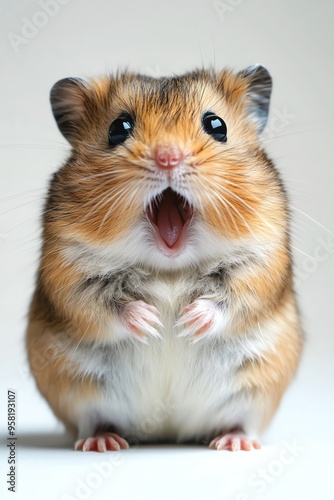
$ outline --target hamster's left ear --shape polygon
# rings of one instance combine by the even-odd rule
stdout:
[[[74,146],[81,140],[87,122],[87,118],[91,104],[91,88],[87,82],[78,78],[64,78],[56,83],[52,88],[50,94],[50,100],[53,114],[59,129],[65,138]]]
[[[266,68],[259,64],[257,64],[247,68],[239,73],[237,75],[246,80],[247,84],[247,89],[246,94],[249,100],[248,108],[250,119],[256,123],[259,135],[264,129],[268,119],[270,99],[272,88],[272,80],[271,76]]]

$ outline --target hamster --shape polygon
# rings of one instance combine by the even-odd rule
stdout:
[[[28,360],[39,389],[57,417],[76,435],[75,450],[103,452],[128,448],[129,444],[151,442],[198,442],[218,450],[252,450],[260,447],[258,437],[271,420],[298,366],[303,340],[293,286],[288,200],[281,178],[261,145],[261,135],[267,122],[272,84],[271,75],[262,65],[256,65],[239,72],[230,71],[198,70],[179,76],[157,78],[126,72],[87,81],[71,77],[58,81],[51,90],[51,107],[59,130],[72,146],[69,158],[52,177],[43,216],[43,244],[35,292],[30,307],[27,341]]]

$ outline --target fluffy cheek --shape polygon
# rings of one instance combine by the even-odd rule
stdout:
[[[204,218],[212,229],[217,233],[235,239],[240,239],[248,237],[251,233],[249,219],[249,213],[245,210],[240,209],[240,207],[237,208],[229,202],[229,204],[217,201],[214,206],[210,204],[205,207],[204,212]]]
[[[143,211],[142,204],[137,204],[134,199],[131,204],[127,198],[123,199],[120,197],[114,207],[111,203],[106,203],[105,206],[98,206],[98,203],[84,205],[70,212],[71,216],[64,219],[60,219],[54,223],[54,227],[58,233],[74,237],[78,240],[95,245],[107,245],[123,239],[134,230],[143,217]]]
[[[180,329],[179,337],[188,337],[193,344],[200,340],[221,334],[227,323],[227,317],[223,310],[216,303],[204,298],[199,298],[184,308],[180,318],[175,325]]]

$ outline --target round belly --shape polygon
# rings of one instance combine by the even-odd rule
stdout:
[[[112,424],[122,436],[142,441],[165,440],[179,441],[208,439],[223,428],[229,428],[239,424],[245,409],[245,402],[234,394],[235,367],[231,367],[231,363],[226,360],[222,350],[213,350],[212,345],[199,343],[192,345],[185,340],[165,333],[164,340],[154,340],[148,345],[129,344],[125,347],[114,349],[108,348],[108,353],[104,352],[104,374],[100,397],[93,411],[87,404],[81,410],[83,414],[95,412],[96,419],[104,425]],[[101,370],[101,361],[96,360]]]

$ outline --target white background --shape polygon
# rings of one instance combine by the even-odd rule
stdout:
[[[333,217],[333,33],[334,3],[330,1],[280,0],[187,0],[118,0],[54,0],[53,14],[40,14],[43,10],[38,0],[1,1],[1,79],[0,152],[1,338],[1,371],[0,416],[2,434],[6,433],[6,397],[8,388],[15,388],[18,399],[18,476],[16,497],[6,491],[7,453],[5,440],[1,442],[0,492],[9,498],[32,499],[116,498],[175,499],[292,499],[334,498],[334,486],[330,479],[333,468],[333,323],[334,226]],[[55,81],[66,76],[91,76],[125,67],[159,76],[212,65],[219,69],[227,65],[239,70],[258,61],[264,64],[273,75],[274,85],[270,119],[265,137],[268,151],[277,164],[289,190],[292,205],[296,283],[307,341],[300,369],[272,425],[263,438],[264,450],[252,453],[215,452],[198,447],[148,447],[107,455],[75,453],[62,435],[62,428],[38,394],[28,371],[25,359],[24,336],[27,310],[37,265],[39,244],[39,216],[48,180],[70,151],[54,122],[48,102],[49,90]]]

